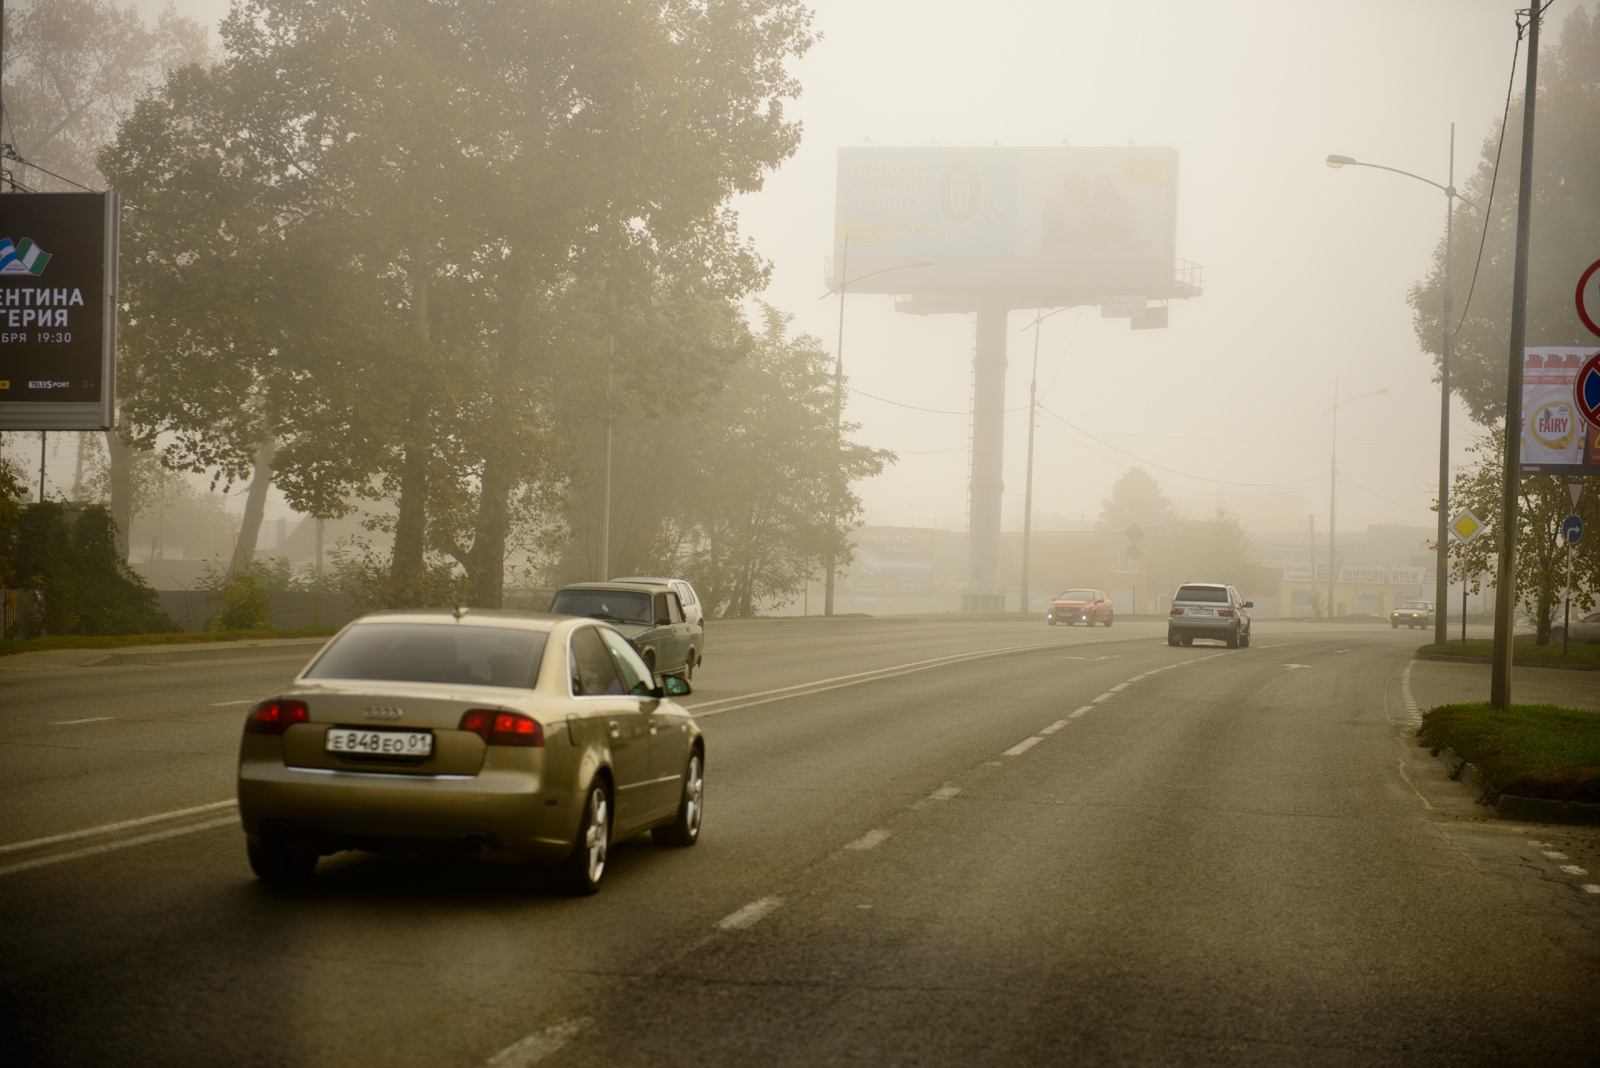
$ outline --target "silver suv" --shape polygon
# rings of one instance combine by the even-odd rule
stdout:
[[[1244,601],[1232,585],[1211,583],[1185,583],[1174,595],[1169,615],[1167,641],[1170,646],[1188,646],[1197,638],[1221,640],[1230,648],[1249,647],[1251,634],[1251,621],[1247,610],[1254,606],[1252,601]]]

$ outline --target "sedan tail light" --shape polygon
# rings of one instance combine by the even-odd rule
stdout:
[[[309,722],[308,706],[302,701],[274,698],[270,698],[260,702],[253,707],[248,715],[245,727],[246,732],[270,735],[281,735],[293,724]]]
[[[459,729],[477,734],[489,745],[532,747],[544,747],[544,737],[542,727],[537,720],[522,714],[478,709],[464,713],[459,724]]]

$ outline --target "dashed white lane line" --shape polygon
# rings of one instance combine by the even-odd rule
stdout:
[[[591,1022],[588,1018],[576,1018],[526,1036],[497,1054],[484,1064],[484,1068],[528,1068],[565,1047]]]
[[[886,841],[890,836],[890,832],[883,829],[875,829],[843,847],[848,850],[863,851],[872,849]]]
[[[1542,853],[1547,859],[1556,860],[1565,860],[1570,858],[1564,852],[1546,850]]]
[[[252,699],[246,699],[242,700],[238,700],[212,703],[209,707],[217,708],[218,707],[225,707],[243,705],[252,703]]]
[[[1600,885],[1594,884],[1585,884],[1581,887],[1584,891],[1593,894],[1600,894]]]
[[[1069,722],[1068,720],[1060,720],[1041,730],[1039,734],[1047,736],[1052,735],[1067,726]]]
[[[1087,705],[1077,709],[1069,715],[1069,718],[1078,718],[1092,710],[1093,706],[1091,705]]]
[[[1585,876],[1589,874],[1587,870],[1577,865],[1561,865],[1560,870],[1566,874],[1573,876]]]
[[[961,788],[957,786],[944,786],[930,795],[929,799],[939,801],[950,800],[956,796],[961,792]]]
[[[1039,735],[1035,735],[1025,739],[1004,752],[1002,755],[1007,756],[1018,756],[1024,753],[1035,745],[1043,741],[1043,737]]]
[[[779,907],[782,902],[778,897],[767,897],[750,903],[719,921],[715,926],[721,930],[744,930],[753,926]]]
[[[64,721],[56,721],[54,725],[66,726],[108,721],[114,719],[114,717],[106,716],[102,716]]]

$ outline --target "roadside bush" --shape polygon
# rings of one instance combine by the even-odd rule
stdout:
[[[48,501],[26,506],[17,519],[12,565],[16,587],[32,592],[41,611],[44,630],[50,634],[102,635],[174,632],[180,628],[160,609],[156,592],[128,568],[117,549],[114,522],[105,506],[92,505],[79,509]]]
[[[217,611],[208,622],[207,629],[214,631],[249,631],[269,629],[271,624],[270,595],[273,584],[273,571],[267,564],[257,561],[244,570],[234,572],[218,591],[215,598],[219,606]]]

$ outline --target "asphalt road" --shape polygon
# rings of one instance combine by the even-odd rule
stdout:
[[[1594,1064],[1600,1039],[1600,833],[1494,821],[1409,735],[1419,710],[1472,689],[1471,668],[1412,662],[1420,638],[1390,629],[1258,622],[1253,648],[1166,647],[1159,622],[1121,622],[1110,630],[1015,624],[836,620],[714,625],[692,697],[708,742],[706,825],[696,849],[660,850],[641,837],[614,849],[603,893],[580,901],[528,890],[506,868],[346,855],[324,860],[309,890],[276,895],[252,881],[230,799],[239,725],[248,704],[292,675],[306,655],[85,667],[97,654],[33,654],[0,666],[0,1061],[8,1065],[426,1065],[433,1066],[1269,1064]],[[1521,673],[1516,698],[1595,690],[1565,673]]]

